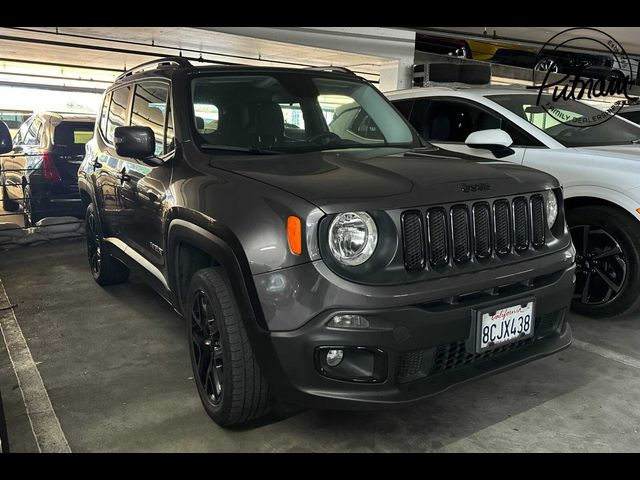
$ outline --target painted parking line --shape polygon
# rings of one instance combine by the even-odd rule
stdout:
[[[0,279],[0,328],[13,369],[16,375],[38,450],[45,453],[66,453],[71,452],[69,445],[53,408],[48,394],[39,371],[33,360],[32,356],[10,303],[3,284]]]
[[[590,343],[579,340],[574,337],[572,344],[573,346],[585,351],[596,354],[603,357],[617,362],[634,368],[640,369],[640,359],[639,359],[613,351]]]

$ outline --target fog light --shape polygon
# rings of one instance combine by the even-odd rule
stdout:
[[[359,315],[345,314],[340,314],[333,317],[328,324],[329,327],[338,328],[355,328],[360,329],[365,328],[369,328],[369,323],[367,319]]]
[[[335,367],[340,364],[343,358],[344,354],[343,350],[339,349],[333,349],[327,351],[326,359],[327,365],[331,367]]]

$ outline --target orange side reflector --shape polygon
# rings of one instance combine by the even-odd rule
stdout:
[[[295,216],[289,216],[287,220],[287,236],[289,247],[292,253],[297,255],[301,255],[302,251],[302,237],[301,222],[299,218]]]
[[[640,208],[637,208],[636,210],[639,214],[640,212]]]

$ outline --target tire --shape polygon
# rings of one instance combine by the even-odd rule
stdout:
[[[187,295],[185,313],[190,355],[197,390],[206,413],[218,424],[226,427],[243,424],[266,415],[270,410],[273,402],[270,389],[262,374],[247,336],[239,310],[230,285],[223,270],[219,268],[208,268],[197,271],[192,278]]]
[[[3,183],[2,188],[2,206],[3,210],[10,213],[16,212],[20,209],[18,203],[13,200],[9,199],[7,190],[5,185]]]
[[[25,227],[29,227],[34,226],[37,221],[39,220],[33,212],[33,205],[30,187],[26,184],[23,188],[23,211],[24,223]]]
[[[106,252],[98,214],[92,202],[87,208],[85,218],[85,226],[87,245],[87,252],[90,270],[95,281],[101,286],[105,286],[117,284],[125,282],[128,278],[129,274],[129,270],[126,266]]]
[[[567,220],[577,252],[576,259],[576,290],[571,308],[582,315],[594,318],[612,318],[632,313],[640,307],[640,222],[627,213],[614,207],[597,205],[574,208],[568,211]],[[584,246],[584,236],[588,238],[586,252]],[[621,252],[615,255],[616,249]]]

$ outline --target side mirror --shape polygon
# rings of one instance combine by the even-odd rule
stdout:
[[[7,126],[4,122],[0,121],[0,154],[5,154],[12,151],[13,148],[11,134]]]
[[[153,165],[161,165],[162,161],[155,156],[155,136],[153,131],[150,127],[130,126],[116,127],[114,133],[114,140],[116,151],[119,156],[137,159]]]
[[[496,158],[503,158],[513,154],[516,152],[509,147],[512,145],[513,141],[509,134],[500,129],[491,129],[487,130],[483,130],[471,133],[465,141],[466,145],[472,148],[484,149],[489,150],[493,153]]]

